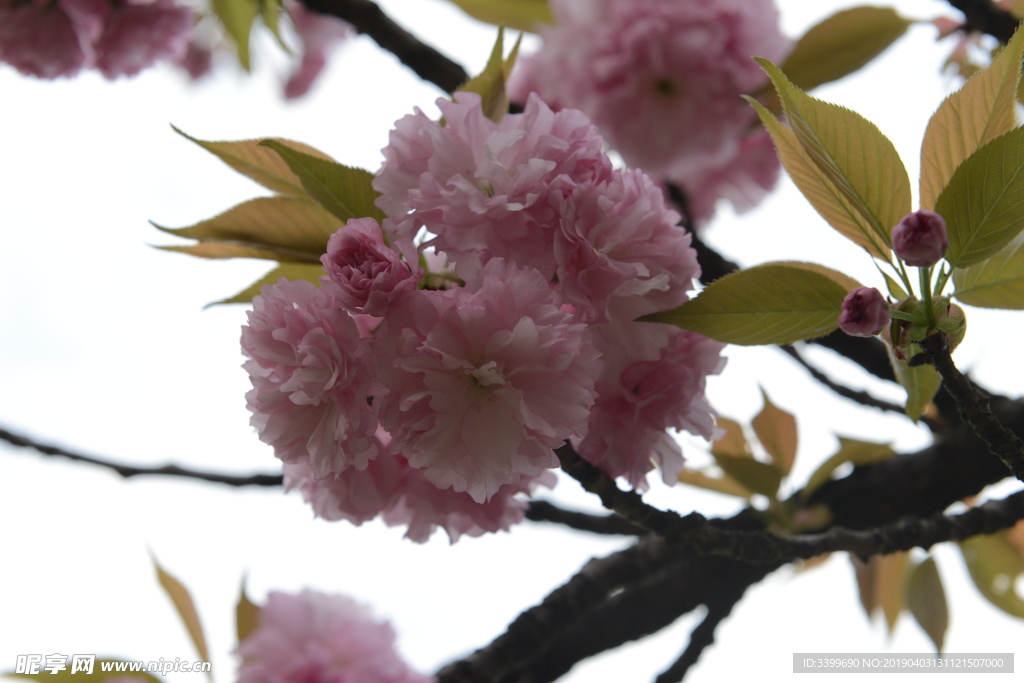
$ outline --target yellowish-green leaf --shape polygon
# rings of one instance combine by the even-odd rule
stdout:
[[[791,471],[796,454],[798,441],[796,420],[793,415],[779,408],[772,403],[762,388],[764,407],[752,421],[752,426],[760,442],[771,458],[773,464],[786,475]]]
[[[811,28],[798,41],[781,66],[782,70],[796,86],[804,90],[809,90],[822,84],[836,80],[856,71],[871,61],[905,33],[911,21],[901,16],[891,8],[861,6],[839,12]]]
[[[921,208],[931,210],[942,191],[951,179],[956,168],[979,148],[1016,127],[1015,105],[1024,49],[1024,32],[1018,31],[1006,48],[995,58],[990,66],[976,74],[961,88],[946,98],[929,121],[922,144],[921,155]]]
[[[1009,542],[1004,531],[988,536],[976,536],[960,543],[962,553],[973,581],[983,595],[994,605],[1010,615],[1024,619],[1024,599],[1016,592],[1015,583],[1017,579],[1024,570],[1024,561],[1015,545]]]
[[[236,51],[240,64],[246,71],[250,71],[250,36],[253,23],[255,19],[261,12],[259,0],[212,0],[212,7],[213,11],[236,46]]]
[[[955,267],[964,267],[979,262],[995,254],[1013,239],[1024,227],[1024,126],[1001,136],[978,149],[955,170],[949,183],[937,198],[935,209],[946,220],[949,236],[949,246],[944,257]]]
[[[753,454],[742,427],[739,423],[727,418],[719,417],[716,421],[716,426],[724,431],[724,435],[711,443],[711,452],[715,455],[727,455],[737,457],[747,457],[752,458]]]
[[[284,11],[280,0],[259,0],[260,4],[260,15],[264,23],[271,32],[279,46],[287,53],[291,54],[291,50],[285,42],[280,32],[280,17]]]
[[[498,36],[488,61],[483,71],[460,87],[459,91],[475,92],[481,96],[482,111],[490,120],[498,121],[508,113],[508,98],[506,90],[506,85],[517,55],[521,40],[521,33],[508,58],[504,58],[504,50],[503,46],[504,28],[499,28]]]
[[[279,193],[301,196],[308,196],[300,180],[290,169],[280,155],[268,148],[259,146],[263,140],[221,141],[204,141],[192,137],[173,126],[176,132],[215,155],[236,171],[254,180],[265,187]],[[285,139],[276,139],[277,142],[299,152],[327,160],[331,160],[329,156],[305,144]]]
[[[1001,250],[991,257],[983,261],[964,268],[953,269],[953,280],[955,284],[955,297],[962,302],[977,307],[1019,310],[1024,310],[1024,232],[1022,232]]]
[[[206,661],[210,659],[203,629],[193,602],[188,590],[174,577],[168,573],[158,564],[154,557],[153,561],[159,583],[173,603],[187,630],[200,660]],[[212,681],[212,673],[208,672],[208,678]]]
[[[449,0],[477,20],[499,26],[503,26],[522,31],[535,32],[543,24],[550,24],[554,22],[547,0]]]
[[[724,494],[744,498],[750,498],[752,492],[727,475],[719,477],[714,477],[695,470],[683,469],[678,476],[680,482]]]
[[[827,223],[841,234],[865,249],[873,256],[883,260],[888,260],[889,249],[877,237],[870,221],[854,208],[837,187],[812,160],[797,138],[794,132],[782,124],[769,110],[752,98],[746,97],[747,101],[755,108],[763,124],[771,136],[782,164],[799,190]]]
[[[891,297],[892,297],[898,301],[907,298],[908,295],[899,283],[887,273],[883,271],[880,271],[885,279],[888,291]]]
[[[898,383],[904,388],[907,393],[905,412],[910,418],[916,422],[934,397],[941,385],[941,377],[934,367],[928,364],[910,367],[907,362],[898,360],[887,345],[891,365]],[[916,344],[911,346],[912,352],[907,354],[909,359],[921,351]]]
[[[243,580],[236,608],[236,632],[238,643],[241,643],[258,627],[261,611],[260,607],[251,602],[245,590],[245,581]]]
[[[792,84],[776,66],[764,59],[758,59],[778,92],[791,129],[812,162],[836,187],[852,208],[861,214],[871,226],[875,250],[888,255],[890,229],[911,210],[911,200],[909,177],[893,145],[874,124],[858,114],[842,107],[813,98]]]
[[[751,492],[761,494],[774,499],[781,483],[783,472],[777,467],[749,458],[724,455],[715,455],[716,463],[726,474]]]
[[[890,635],[905,605],[904,594],[909,554],[904,551],[882,556],[872,556],[866,564],[851,556],[854,564],[861,603],[870,619],[879,610],[883,613]]]
[[[670,311],[644,316],[641,320],[673,324],[724,342],[745,345],[790,343],[827,334],[838,326],[838,318],[847,290],[827,276],[791,265],[766,264],[727,275],[713,282],[697,297]]]
[[[42,680],[48,683],[75,683],[83,680],[102,681],[115,678],[122,682],[129,678],[140,682],[144,681],[148,683],[163,683],[164,680],[145,671],[132,671],[131,666],[138,666],[138,661],[130,661],[117,658],[103,657],[97,657],[93,663],[93,670],[91,674],[81,671],[73,673],[70,658],[65,670],[52,673],[41,668],[38,674],[18,673],[10,671],[0,672],[0,676],[38,681]],[[103,667],[108,664],[114,671],[104,672]],[[118,665],[122,665],[125,671],[117,671]],[[45,665],[45,659],[40,665]]]
[[[265,140],[259,144],[277,152],[300,181],[309,196],[330,212],[344,221],[355,218],[372,217],[381,222],[385,215],[375,206],[374,201],[378,195],[371,185],[374,175],[366,170],[347,166],[296,151],[276,140]]]
[[[949,623],[948,603],[937,566],[933,557],[929,557],[912,568],[906,586],[906,604],[911,613],[933,643],[938,653],[943,652],[944,640]]]
[[[158,228],[176,236],[198,240],[202,244],[182,247],[174,246],[161,248],[209,258],[244,257],[306,263],[319,263],[320,256],[326,251],[326,244],[332,234],[345,224],[312,200],[300,197],[276,196],[253,199],[243,203],[213,218],[185,228],[177,229]]]
[[[825,483],[830,480],[832,474],[840,465],[849,462],[857,466],[867,465],[882,461],[892,456],[894,452],[888,444],[874,443],[839,437],[840,447],[839,451],[829,458],[814,471],[801,493],[804,498],[808,498]]]
[[[268,284],[276,284],[281,276],[289,280],[307,280],[319,286],[319,278],[325,275],[322,266],[296,263],[284,263],[275,268],[250,286],[233,296],[220,301],[214,302],[209,305],[251,302],[254,296],[259,294],[262,287]]]

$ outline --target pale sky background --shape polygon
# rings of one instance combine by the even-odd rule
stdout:
[[[278,463],[249,426],[238,338],[246,307],[202,307],[241,289],[269,269],[262,261],[208,262],[152,249],[173,242],[147,222],[180,228],[265,192],[169,129],[170,122],[199,139],[293,138],[316,146],[344,163],[376,170],[392,121],[440,96],[364,37],[341,50],[314,92],[300,103],[284,104],[279,96],[286,69],[264,40],[251,78],[226,63],[211,80],[190,86],[174,71],[154,68],[131,80],[108,83],[92,72],[72,81],[39,82],[0,66],[0,119],[4,132],[0,180],[0,425],[75,450],[141,465],[177,464],[208,470],[243,473],[279,471]],[[315,520],[298,495],[153,477],[124,480],[105,470],[0,445],[0,671],[14,669],[16,654],[94,653],[127,659],[198,658],[153,575],[149,552],[191,589],[206,629],[216,683],[234,680],[234,605],[243,575],[254,600],[262,602],[267,591],[310,589],[351,595],[394,623],[402,652],[415,667],[427,672],[492,640],[519,613],[569,578],[587,559],[626,546],[629,541],[568,532],[548,525],[523,524],[509,532],[449,545],[443,532],[423,546],[402,540],[402,529]],[[801,575],[784,568],[750,590],[687,679],[694,682],[741,678],[788,682],[794,652],[930,652],[930,643],[907,614],[889,639],[882,623],[868,623],[858,603],[848,559],[837,555],[823,567]],[[794,487],[834,450],[836,434],[890,442],[899,450],[920,448],[928,437],[906,419],[851,405],[819,387],[778,350],[729,348],[730,366],[708,385],[712,402],[722,415],[747,422],[760,408],[760,384],[778,405],[798,415],[801,441]],[[868,70],[814,94],[864,113],[892,139],[915,179],[919,142],[929,115],[956,82],[938,72],[953,43],[936,44],[934,28],[920,24]],[[736,218],[724,209],[705,237],[746,266],[777,259],[817,260],[878,286],[881,280],[866,256],[828,228],[786,180],[758,211]],[[935,551],[952,610],[947,652],[1012,652],[1024,639],[1024,626],[988,605],[969,581],[958,550],[942,546]],[[992,390],[1019,396],[1024,360],[1010,341],[1021,324],[1014,314],[968,310],[969,335],[955,358]],[[475,72],[483,65],[496,33],[441,1],[380,2],[401,22]],[[652,639],[588,661],[563,681],[650,681],[679,655],[697,618],[692,614]],[[730,515],[738,506],[722,496],[655,483],[649,501],[684,512]],[[792,37],[851,1],[779,1],[785,32]],[[847,363],[815,350],[836,376],[897,401],[902,392],[872,381]],[[921,20],[954,13],[943,1],[907,0],[890,4]],[[549,497],[567,506],[598,510],[573,481],[564,479]],[[171,674],[172,683],[194,683],[198,674]],[[685,453],[703,463],[699,448],[688,442]]]

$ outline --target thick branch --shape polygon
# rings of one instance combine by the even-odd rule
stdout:
[[[337,17],[349,23],[360,33],[368,35],[382,48],[392,53],[406,66],[423,79],[433,83],[449,94],[469,79],[468,75],[462,67],[438,51],[422,42],[386,15],[379,6],[369,0],[301,0],[306,7],[315,12]]]
[[[1008,43],[1017,28],[1018,22],[1011,14],[997,8],[991,0],[948,0],[949,4],[963,13],[965,17],[964,30],[969,31],[977,31],[991,35],[1003,43]]]

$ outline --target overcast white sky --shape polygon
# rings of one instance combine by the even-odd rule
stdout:
[[[365,38],[345,47],[310,98],[287,105],[278,97],[284,69],[262,49],[254,78],[224,67],[215,79],[195,87],[161,68],[113,85],[91,74],[69,82],[37,82],[0,67],[0,121],[5,132],[0,173],[0,321],[0,425],[78,450],[136,464],[167,464],[238,473],[277,471],[277,462],[248,426],[238,338],[245,307],[201,308],[244,287],[268,269],[262,262],[204,262],[151,248],[171,241],[147,224],[186,226],[263,192],[169,129],[170,123],[201,139],[285,136],[317,146],[343,163],[376,169],[392,122],[416,106],[428,109],[439,91],[420,82]],[[95,653],[129,659],[196,658],[153,574],[148,552],[191,588],[207,630],[217,683],[233,680],[233,607],[243,574],[257,603],[270,591],[309,588],[352,595],[395,623],[401,651],[424,672],[492,640],[509,621],[575,572],[585,560],[627,544],[534,525],[449,546],[442,533],[423,546],[401,540],[401,530],[315,521],[303,501],[275,490],[242,490],[163,478],[123,479],[99,469],[0,446],[0,545],[4,550],[0,600],[0,670],[13,670],[16,654]],[[723,673],[773,682],[792,679],[792,652],[929,652],[929,642],[906,615],[889,640],[881,623],[869,624],[859,607],[847,558],[837,555],[824,567],[800,576],[783,569],[749,592],[687,680],[720,681]],[[801,442],[795,484],[833,451],[836,434],[893,442],[900,450],[921,447],[927,437],[907,420],[850,406],[819,388],[778,351],[730,348],[730,366],[708,389],[720,413],[746,422],[760,407],[759,383],[777,404],[799,415]],[[954,82],[937,73],[952,44],[935,45],[933,28],[918,25],[871,69],[815,94],[861,111],[893,139],[914,179],[923,125]],[[878,273],[852,245],[833,235],[787,182],[759,211],[736,219],[724,212],[707,238],[745,265],[776,259],[817,260],[877,285]],[[971,585],[956,549],[936,550],[954,618],[946,643],[949,652],[1012,652],[1024,636],[1024,627],[986,604]],[[441,1],[381,2],[406,25],[476,72],[490,51],[494,30],[468,21]],[[1024,361],[1007,343],[1006,325],[1020,326],[1013,314],[988,315],[971,310],[968,337],[956,360],[992,389],[1018,396]],[[655,638],[580,666],[565,681],[649,681],[677,657],[695,620],[691,615]],[[687,513],[730,514],[736,505],[715,495],[655,486],[651,502]],[[851,1],[780,1],[785,31],[792,36]],[[928,19],[951,10],[941,1],[892,2],[911,17]],[[551,496],[567,506],[596,507],[567,479]],[[842,362],[835,373],[896,400],[901,392],[878,386]],[[193,683],[195,674],[176,674],[173,683]]]

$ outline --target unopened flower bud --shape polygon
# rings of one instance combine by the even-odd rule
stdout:
[[[893,229],[891,235],[893,249],[898,257],[908,265],[918,267],[932,266],[940,260],[949,244],[946,223],[940,214],[931,211],[921,210],[907,215]]]
[[[890,322],[890,317],[888,305],[881,293],[876,288],[860,287],[850,291],[844,300],[839,318],[839,325],[842,330],[851,336],[870,337],[876,335]]]

